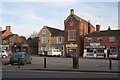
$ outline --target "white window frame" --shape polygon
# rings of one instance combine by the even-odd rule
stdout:
[[[42,37],[42,43],[47,43],[47,38],[46,37]]]
[[[76,39],[76,30],[68,30],[68,41],[75,41]],[[70,33],[73,32],[74,32],[74,34]],[[71,34],[72,34],[73,35],[71,35]],[[72,39],[71,37],[72,36]]]
[[[109,42],[115,42],[115,37],[109,37]]]
[[[62,38],[63,37],[57,37],[57,43],[62,43]],[[60,38],[61,40],[59,40]]]
[[[97,42],[102,42],[102,37],[97,37]],[[98,40],[101,39],[101,41]]]
[[[91,43],[92,42],[92,38],[90,36],[87,40],[88,43]],[[91,38],[91,42],[89,41]]]
[[[46,29],[43,29],[42,32],[42,34],[46,34]]]

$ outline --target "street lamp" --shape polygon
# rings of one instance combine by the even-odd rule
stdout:
[[[14,43],[14,52],[16,52],[16,47],[17,47],[16,43]]]

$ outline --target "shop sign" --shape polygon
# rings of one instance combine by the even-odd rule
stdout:
[[[105,48],[105,46],[87,46],[84,48]]]
[[[66,47],[77,47],[77,44],[69,43],[71,44],[67,44]]]

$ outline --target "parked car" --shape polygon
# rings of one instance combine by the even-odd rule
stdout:
[[[17,52],[13,53],[10,57],[10,60],[9,61],[12,66],[14,63],[19,63],[19,59],[20,60],[20,64],[25,65],[23,64],[27,64],[25,63],[31,64],[31,61],[32,59],[30,55],[27,54],[29,53],[23,52]]]
[[[61,56],[62,53],[61,52],[59,49],[51,49],[49,50],[47,55],[50,56]]]
[[[47,51],[42,51],[38,54],[41,56],[47,56]]]
[[[75,53],[74,51],[71,51],[65,54],[67,55],[64,56],[72,58],[77,55]]]
[[[5,50],[0,50],[0,58],[7,58],[9,56],[7,51]]]

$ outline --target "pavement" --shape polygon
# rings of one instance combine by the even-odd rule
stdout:
[[[23,70],[29,70],[44,71],[68,71],[72,72],[70,71],[83,72],[105,72],[109,73],[107,72],[112,73],[120,73],[119,65],[120,61],[118,60],[113,60],[112,63],[111,70],[109,64],[109,60],[105,59],[94,59],[80,58],[79,61],[79,67],[77,69],[73,69],[73,59],[71,58],[59,58],[47,57],[47,61],[46,68],[44,68],[44,57],[33,56],[33,60],[32,64],[21,65],[19,69],[18,66],[19,65],[14,65],[12,66],[8,63],[5,64],[3,59],[3,62],[4,64],[2,66],[2,70],[16,71]]]

